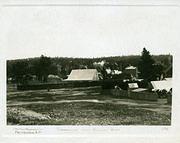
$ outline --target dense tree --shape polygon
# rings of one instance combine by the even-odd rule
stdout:
[[[141,78],[142,78],[149,81],[151,80],[155,80],[159,79],[159,80],[163,78],[162,76],[164,73],[164,65],[162,63],[164,59],[163,59],[160,61],[156,60],[156,62],[153,58],[153,56],[151,56],[149,51],[148,51],[144,48],[143,47],[142,55],[140,59],[139,65],[139,69]]]
[[[93,63],[97,63],[102,61],[105,60],[106,62],[103,69],[100,68],[99,71],[102,71],[102,75],[106,78],[108,78],[106,74],[105,69],[109,68],[113,70],[119,70],[123,71],[129,64],[134,66],[138,66],[140,71],[143,76],[147,78],[152,79],[161,74],[163,72],[161,71],[166,71],[166,76],[167,74],[170,78],[172,75],[172,60],[169,60],[169,58],[173,59],[171,55],[161,55],[151,56],[149,52],[145,49],[144,48],[142,55],[143,56],[122,56],[112,57],[90,58],[69,58],[59,57],[51,58],[43,56],[35,58],[25,59],[11,60],[7,61],[7,76],[17,80],[15,81],[17,82],[21,81],[24,75],[34,75],[38,76],[38,79],[42,81],[46,81],[48,74],[56,74],[60,76],[62,78],[67,78],[67,75],[70,74],[71,70],[74,69],[82,68],[86,68],[90,69],[95,68]],[[147,72],[145,73],[141,72],[143,71]]]
[[[154,72],[152,80],[157,80],[155,79],[163,80],[161,79],[165,77],[161,76],[164,75],[164,66],[161,64],[154,64],[153,67],[153,74]]]
[[[152,80],[154,78],[154,74],[153,65],[155,62],[150,54],[150,52],[145,49],[147,48],[143,48],[142,55],[140,59],[139,65],[138,68],[140,72],[140,77],[146,80]]]
[[[9,66],[8,64],[7,68],[8,66],[7,70],[7,74],[12,77],[15,81],[17,83],[22,83],[23,79],[23,76],[27,74],[28,74],[28,62],[25,60],[20,60],[22,61],[13,62],[15,63],[11,65],[13,66]]]
[[[57,74],[57,66],[53,65],[53,63],[52,63],[50,58],[42,55],[35,65],[35,72],[37,76],[40,81],[45,82],[47,81],[47,78],[49,74]]]

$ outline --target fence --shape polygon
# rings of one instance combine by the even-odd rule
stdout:
[[[134,92],[127,90],[111,89],[110,92],[112,95],[121,97],[126,98],[128,98],[138,100],[144,100],[153,101],[157,101],[158,99],[158,95],[156,93],[152,92],[147,92],[149,91],[143,92]]]
[[[30,84],[21,84],[17,86],[17,89],[20,90],[31,90],[48,89],[48,88],[51,89],[64,88],[73,87],[71,88],[78,87],[85,87],[98,86],[102,86],[103,89],[110,89],[114,88],[114,86],[118,84],[122,85],[120,87],[123,89],[124,86],[127,86],[127,83],[124,83],[120,80],[100,80],[98,81],[62,81],[58,83],[40,83],[34,84],[36,83]]]
[[[52,89],[65,88],[84,87],[99,86],[101,85],[101,82],[99,81],[63,81],[57,84],[48,83],[34,84],[22,84],[17,86],[17,89],[20,90],[33,90],[48,89]]]
[[[172,94],[168,94],[167,97],[167,102],[168,104],[172,104]]]

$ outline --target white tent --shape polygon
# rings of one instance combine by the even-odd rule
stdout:
[[[151,81],[151,83],[154,91],[155,90],[161,90],[166,89],[164,90],[169,91],[172,87],[172,78],[170,79],[169,77],[168,80],[155,81]]]
[[[79,69],[75,70],[72,70],[70,74],[71,75],[69,75],[67,80],[94,80],[92,81],[97,80],[99,80],[98,73],[96,69]]]

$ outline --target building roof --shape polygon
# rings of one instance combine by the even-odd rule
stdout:
[[[152,86],[154,90],[161,90],[166,89],[164,90],[169,91],[172,87],[172,78],[171,80],[167,80],[157,81],[151,81]]]
[[[124,69],[134,69],[138,68],[133,66],[129,66]]]
[[[141,92],[149,90],[145,88],[140,88],[132,90],[134,92]]]
[[[75,69],[77,70],[72,70],[70,74],[71,75],[69,75],[67,80],[99,80],[98,73],[96,69]]]

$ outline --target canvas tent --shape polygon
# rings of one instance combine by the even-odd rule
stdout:
[[[99,80],[98,73],[96,69],[75,69],[77,70],[72,70],[70,74],[71,75],[69,75],[67,80],[70,81],[75,81],[73,80],[77,81],[78,79],[78,81],[82,80],[91,81]]]
[[[156,81],[151,81],[151,84],[153,88],[153,90],[163,90],[163,89],[167,91],[171,91],[170,90],[172,87],[172,78],[168,78],[168,80],[164,79],[166,80]]]

